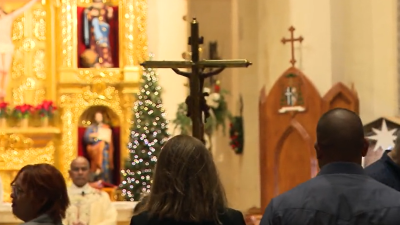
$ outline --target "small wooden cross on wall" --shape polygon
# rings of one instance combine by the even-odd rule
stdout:
[[[299,38],[294,38],[294,33],[295,29],[292,25],[289,29],[290,33],[291,33],[291,37],[290,39],[282,38],[282,43],[285,44],[287,42],[291,42],[291,53],[292,57],[290,61],[293,67],[294,66],[296,62],[294,52],[294,43],[295,41],[299,41],[300,43],[304,40],[302,36],[298,37]]]
[[[191,118],[192,124],[192,136],[204,141],[204,125],[205,121],[209,115],[209,108],[206,104],[205,98],[208,94],[203,92],[204,79],[218,74],[228,67],[247,67],[251,65],[249,61],[244,59],[228,60],[199,60],[199,45],[203,43],[203,37],[200,37],[199,32],[199,25],[196,19],[193,19],[191,23],[191,35],[189,38],[189,44],[191,47],[191,61],[147,61],[141,64],[144,68],[170,68],[179,75],[189,78],[190,94],[185,101],[188,107],[188,111],[187,116]],[[191,68],[190,72],[179,71],[180,68]],[[215,69],[208,72],[205,72],[207,68]]]

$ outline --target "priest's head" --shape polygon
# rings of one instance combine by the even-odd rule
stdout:
[[[333,162],[349,162],[356,163],[361,165],[362,158],[367,154],[369,143],[364,136],[363,125],[361,120],[357,114],[349,110],[341,108],[337,108],[329,111],[322,116],[319,121],[316,129],[317,135],[317,140],[315,147],[318,161],[320,167]]]
[[[22,168],[18,173],[16,177],[12,182],[12,192],[11,196],[12,200],[12,210],[14,215],[25,222],[30,221],[45,214],[52,220],[52,224],[61,224],[61,222],[65,217],[66,210],[69,205],[69,200],[67,192],[66,183],[62,174],[53,166],[49,164],[36,164],[34,165],[28,165]]]
[[[73,184],[77,186],[78,187],[82,187],[86,185],[89,181],[90,173],[89,166],[89,162],[85,157],[79,156],[71,162],[70,167],[69,173],[70,177],[72,180]]]

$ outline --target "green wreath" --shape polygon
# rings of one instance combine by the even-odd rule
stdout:
[[[239,116],[237,116],[231,117],[230,130],[230,144],[231,148],[235,151],[236,154],[240,154],[243,152],[244,146],[244,131],[243,112],[243,100],[242,96],[240,96],[239,101],[240,110],[239,112]]]
[[[230,145],[235,152],[236,154],[240,154],[243,152],[244,144],[244,136],[243,117],[241,116],[236,116],[232,118],[231,117],[230,130]]]

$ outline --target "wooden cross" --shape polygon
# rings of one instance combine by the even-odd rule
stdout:
[[[209,108],[206,104],[205,98],[208,94],[203,92],[204,79],[218,74],[228,67],[247,67],[251,65],[249,61],[244,59],[226,60],[199,60],[199,45],[203,43],[203,37],[199,36],[199,24],[195,18],[191,21],[191,35],[188,43],[191,47],[191,61],[146,61],[140,65],[146,68],[170,68],[179,75],[189,78],[190,94],[185,101],[188,107],[188,111],[187,116],[191,118],[192,124],[192,136],[195,137],[204,142],[204,124],[209,115]],[[190,72],[179,71],[180,68],[191,68]],[[211,68],[215,70],[207,72],[203,72],[208,68]]]
[[[298,37],[299,38],[294,38],[294,33],[295,29],[292,25],[289,29],[289,30],[291,34],[291,38],[289,39],[282,38],[282,40],[281,40],[284,45],[287,42],[291,42],[291,51],[292,57],[290,61],[290,64],[291,62],[292,66],[294,66],[296,62],[294,52],[294,43],[295,41],[299,41],[300,43],[304,40],[302,36]]]

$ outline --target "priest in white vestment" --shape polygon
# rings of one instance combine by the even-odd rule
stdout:
[[[71,164],[69,174],[73,182],[72,186],[68,188],[68,193],[71,205],[67,210],[65,220],[63,221],[63,225],[117,225],[117,211],[111,203],[110,197],[106,192],[92,188],[89,184],[90,168],[88,160],[83,157],[77,157]]]

